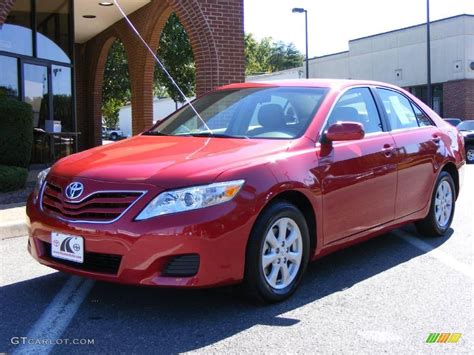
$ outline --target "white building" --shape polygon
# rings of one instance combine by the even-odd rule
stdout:
[[[157,121],[161,120],[176,110],[176,106],[174,101],[170,98],[154,98],[153,105],[153,124]],[[131,104],[121,107],[119,114],[119,129],[123,132],[124,136],[129,137],[132,135],[132,109]],[[178,108],[182,106],[179,102],[178,104]]]
[[[427,74],[426,23],[388,32],[351,40],[347,51],[310,59],[309,64],[310,78],[338,78],[375,80],[391,83],[407,89],[425,101],[427,94],[426,86]],[[461,15],[431,22],[431,58],[433,93],[433,106],[436,111],[446,117],[474,118],[474,15]],[[248,77],[249,81],[278,80],[282,78],[280,72],[265,75]],[[286,78],[298,78],[304,67],[284,71]]]

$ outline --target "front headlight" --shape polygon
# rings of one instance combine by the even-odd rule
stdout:
[[[149,203],[136,218],[136,220],[144,220],[153,217],[168,214],[192,210],[217,205],[232,200],[240,190],[245,181],[243,179],[234,181],[214,183],[209,185],[190,187],[177,190],[166,191],[160,194]]]
[[[37,179],[37,180],[34,191],[34,202],[36,203],[37,200],[42,187],[50,170],[50,168],[46,168],[48,169],[43,170],[38,174]]]

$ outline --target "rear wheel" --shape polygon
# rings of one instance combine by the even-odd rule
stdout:
[[[296,289],[300,282],[309,259],[309,237],[308,228],[304,216],[295,206],[286,202],[276,202],[268,207],[258,218],[249,240],[247,251],[245,277],[245,287],[247,294],[262,301],[269,302],[277,302],[288,298]]]
[[[114,141],[118,139],[118,134],[114,132],[110,134],[110,139]]]
[[[424,219],[417,222],[416,223],[417,230],[422,234],[428,236],[443,236],[450,227],[454,215],[455,205],[455,189],[454,182],[451,175],[444,171],[438,177],[432,198],[429,214]]]
[[[470,145],[466,146],[466,160],[468,164],[474,164],[474,145]]]

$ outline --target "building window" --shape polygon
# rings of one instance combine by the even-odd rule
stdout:
[[[441,116],[443,115],[443,84],[433,84],[432,87],[432,101],[433,105],[432,106],[433,110]],[[419,99],[425,103],[427,103],[427,85],[421,86],[416,86],[408,88],[409,92],[416,96]]]
[[[45,66],[29,64],[24,64],[24,101],[32,106],[34,126],[45,130],[45,122],[49,119],[48,114],[49,109],[48,94],[48,80],[47,67]]]
[[[18,54],[31,56],[33,54],[32,47],[33,49],[32,40],[32,25],[31,4],[31,0],[16,0],[13,8],[8,15],[5,24],[0,29],[0,51],[4,51]]]
[[[0,96],[4,95],[16,98],[19,98],[18,75],[18,66],[17,59],[15,58],[0,55]]]
[[[37,54],[39,58],[48,59],[61,62],[70,63],[71,36],[70,35],[70,0],[50,0],[48,1],[37,1],[36,6],[37,38]]]
[[[72,132],[75,130],[73,117],[72,86],[71,68],[67,67],[52,65],[51,75],[52,81],[53,103],[53,120],[61,122],[61,130],[64,132]]]
[[[433,110],[439,114],[441,117],[443,114],[443,86],[442,84],[438,84],[433,86]]]

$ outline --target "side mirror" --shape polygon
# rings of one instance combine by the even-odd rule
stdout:
[[[355,122],[345,121],[343,122],[338,122],[333,124],[329,127],[325,133],[324,137],[325,141],[329,142],[336,141],[343,141],[358,140],[364,138],[365,134],[362,124]]]

